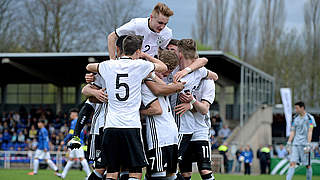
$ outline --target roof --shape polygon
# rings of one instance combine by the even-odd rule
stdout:
[[[55,53],[49,52],[51,53],[0,53],[0,58],[2,62],[0,65],[1,84],[18,83],[51,83],[63,86],[75,86],[84,83],[84,76],[86,72],[85,66],[90,62],[94,61],[99,62],[108,59],[108,53],[104,52],[71,52]],[[259,74],[264,78],[274,82],[274,78],[270,75],[240,60],[221,51],[199,51],[199,57],[207,57],[209,61],[206,67],[219,75],[220,81],[224,80],[228,80],[235,83],[240,83],[241,73],[241,66],[245,67]],[[10,59],[10,63],[3,59]]]

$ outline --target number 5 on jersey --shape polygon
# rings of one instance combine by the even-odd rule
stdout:
[[[120,78],[124,77],[128,77],[128,74],[117,74],[116,81],[116,89],[120,89],[120,87],[124,87],[125,89],[125,95],[124,97],[120,97],[119,93],[117,93],[115,94],[117,99],[120,101],[126,101],[129,97],[129,87],[127,83],[120,83]]]

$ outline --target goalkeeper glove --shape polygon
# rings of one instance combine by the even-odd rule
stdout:
[[[80,138],[78,136],[74,136],[67,144],[67,147],[71,149],[71,150],[75,149],[79,149],[81,146]]]

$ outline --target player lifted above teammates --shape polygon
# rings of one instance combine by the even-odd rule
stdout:
[[[158,54],[158,48],[165,49],[172,37],[172,30],[166,26],[169,20],[170,16],[173,16],[173,11],[166,5],[162,3],[158,3],[154,8],[149,18],[137,18],[133,19],[129,22],[118,28],[113,32],[109,34],[108,39],[108,47],[110,59],[115,59],[115,44],[118,37],[124,35],[139,35],[144,37],[142,47],[142,51],[152,56],[153,57]]]
[[[290,135],[288,140],[287,145],[291,150],[290,155],[290,167],[288,171],[286,179],[291,180],[294,174],[296,163],[299,162],[307,167],[306,174],[306,179],[311,180],[312,178],[311,155],[310,150],[311,152],[311,144],[313,127],[317,126],[316,125],[314,117],[305,111],[305,104],[302,102],[296,102],[295,105],[295,109],[297,116],[293,119],[291,129]]]
[[[152,71],[162,72],[167,71],[166,65],[151,56],[141,52],[142,40],[135,36],[127,36],[123,42],[123,46],[124,56],[120,57],[117,61],[105,61],[99,64],[97,63],[87,65],[87,70],[94,72],[98,72],[104,79],[106,83],[106,88],[108,96],[108,112],[106,117],[105,128],[103,138],[102,155],[102,159],[108,169],[107,178],[116,179],[120,168],[129,169],[129,178],[140,179],[142,174],[142,168],[146,166],[147,162],[143,148],[143,144],[141,140],[141,135],[140,131],[141,127],[139,110],[141,102],[141,86],[142,80],[148,77],[154,78],[155,74]],[[138,58],[140,57],[145,58],[151,62],[145,61]]]

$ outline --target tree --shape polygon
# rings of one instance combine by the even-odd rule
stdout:
[[[229,50],[228,46],[230,38],[229,34],[230,30],[227,26],[227,22],[229,14],[229,1],[221,0],[213,0],[212,14],[211,21],[211,29],[210,27],[211,37],[214,50],[215,49],[221,50],[224,49]]]
[[[18,50],[19,48],[17,31],[15,27],[17,20],[15,12],[15,8],[17,7],[17,3],[12,0],[4,0],[0,1],[0,52],[8,52]]]
[[[304,9],[304,23],[305,21],[304,33],[305,45],[306,49],[305,56],[309,63],[306,63],[306,67],[308,67],[308,71],[310,75],[309,83],[309,101],[312,106],[316,105],[319,106],[320,94],[319,92],[320,78],[319,72],[318,72],[320,64],[320,0],[310,0],[305,2]]]
[[[209,45],[209,38],[210,38],[209,34],[211,27],[211,21],[212,13],[211,15],[212,9],[212,2],[209,0],[198,0],[197,2],[196,25],[194,25],[192,30],[193,38],[199,41],[199,43],[203,44],[204,45]]]
[[[235,50],[238,57],[245,61],[248,61],[249,54],[252,50],[254,46],[254,39],[256,34],[255,31],[255,21],[254,17],[256,5],[255,7],[255,1],[251,0],[235,0],[234,3],[232,10],[233,14],[232,15],[231,23],[229,27],[235,30],[233,34],[233,38],[234,38],[236,42],[235,45]]]
[[[93,28],[93,32],[98,35],[96,39],[100,45],[99,49],[106,50],[107,44],[106,36],[117,28],[126,23],[131,19],[139,16],[146,15],[145,10],[141,6],[141,0],[119,0],[115,1],[107,0],[97,0],[90,2],[90,8],[94,10],[90,15],[90,23]]]
[[[87,15],[85,9],[85,2],[82,0],[28,0],[24,2],[23,9],[26,9],[21,13],[23,22],[21,25],[22,31],[25,38],[23,42],[24,47],[29,51],[54,52],[80,51],[90,49],[90,43],[94,40],[94,36],[91,32],[86,19]]]

